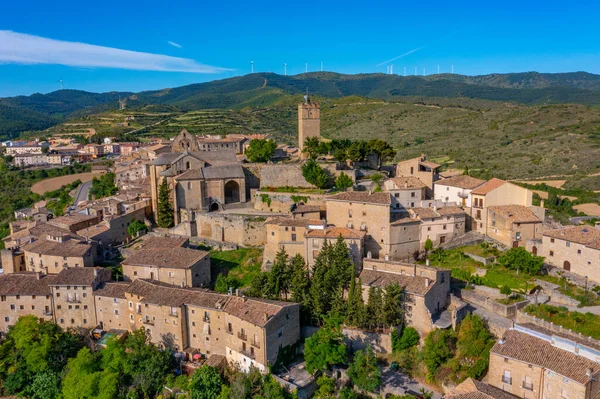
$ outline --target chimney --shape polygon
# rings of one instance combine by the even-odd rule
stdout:
[[[239,297],[241,296],[240,291],[240,290],[236,288],[235,293],[235,295]]]
[[[268,313],[264,313],[264,321],[268,321],[269,320],[269,316]]]
[[[369,259],[372,259],[372,255],[371,251],[368,251],[366,256],[368,260]]]
[[[408,188],[408,183],[406,182],[405,181],[404,186],[405,189]]]
[[[384,257],[385,261],[389,261],[389,255],[386,254]]]
[[[426,266],[428,266],[429,268],[430,264],[430,259],[426,259]]]
[[[425,286],[428,287],[430,283],[430,279],[428,278],[426,278],[425,281]]]

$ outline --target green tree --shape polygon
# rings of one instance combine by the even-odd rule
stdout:
[[[89,199],[96,199],[113,195],[117,193],[118,189],[115,184],[115,175],[113,172],[104,174],[99,177],[94,177],[92,180],[92,185],[89,191]]]
[[[379,139],[373,139],[368,142],[368,146],[371,153],[376,154],[378,158],[378,169],[380,169],[383,164],[388,161],[392,160],[396,155],[396,151],[386,141]]]
[[[193,399],[216,399],[221,393],[224,384],[218,370],[214,367],[204,366],[195,370],[190,383],[191,397]]]
[[[169,187],[166,178],[164,178],[159,188],[157,208],[158,213],[157,222],[158,226],[162,228],[171,228],[174,224],[174,212],[173,207],[171,201],[171,195]]]
[[[428,379],[432,379],[435,373],[440,366],[453,356],[455,350],[456,338],[453,331],[444,329],[437,329],[430,332],[425,340],[425,344],[423,350],[423,359],[428,371]]]
[[[309,373],[313,373],[319,370],[323,371],[336,364],[344,364],[347,360],[346,347],[340,325],[341,323],[339,316],[333,315],[325,319],[325,325],[305,341],[305,347],[304,354],[306,362],[306,369]]]
[[[347,151],[347,158],[354,163],[360,162],[365,160],[369,153],[369,147],[367,141],[354,141],[349,147]]]
[[[303,152],[303,153],[307,155],[311,160],[315,160],[321,152],[321,145],[319,137],[307,137],[304,143]]]
[[[420,337],[418,333],[414,328],[410,327],[404,327],[400,336],[395,329],[392,332],[392,347],[394,353],[400,352],[415,346],[419,343]]]
[[[424,245],[424,249],[426,253],[426,254],[430,252],[433,248],[433,241],[429,238],[428,237]]]
[[[247,158],[252,162],[268,162],[273,156],[277,147],[277,145],[275,141],[271,139],[252,139],[245,153]]]
[[[470,377],[477,379],[484,375],[487,369],[489,362],[489,352],[495,341],[485,322],[480,316],[469,314],[461,321],[457,332],[456,351],[457,364],[461,366],[457,373],[460,380]]]
[[[382,310],[382,322],[389,327],[401,326],[403,322],[403,308],[402,304],[403,290],[397,283],[391,283],[386,286]]]
[[[325,375],[321,375],[317,381],[318,388],[314,395],[314,399],[336,399],[335,391],[336,389],[335,381],[332,378]]]
[[[220,273],[217,277],[214,288],[215,291],[221,293],[227,293],[231,287],[233,291],[241,286],[240,281],[234,277]]]
[[[339,287],[345,290],[347,290],[354,275],[354,265],[351,253],[342,235],[340,234],[332,248],[332,252],[331,263],[329,267],[328,274],[332,283],[334,288]]]
[[[343,149],[339,148],[340,149],[335,149],[333,152],[333,156],[335,160],[341,164],[344,164],[348,158],[348,156],[347,149]]]
[[[355,353],[353,361],[347,371],[348,375],[352,380],[355,386],[362,390],[370,392],[375,392],[381,384],[381,371],[377,363],[376,357],[371,347],[367,346],[366,350],[360,350]]]
[[[127,227],[127,231],[129,236],[134,238],[138,236],[138,233],[144,233],[148,231],[148,229],[144,222],[143,222],[139,220],[135,220]]]
[[[366,319],[368,328],[377,328],[381,325],[382,319],[383,300],[382,297],[381,289],[376,287],[370,287],[369,292],[367,305],[366,310],[367,317]]]
[[[346,324],[356,327],[360,327],[364,324],[365,318],[365,307],[362,292],[362,284],[359,278],[358,283],[357,283],[355,278],[352,278],[348,296],[347,310],[346,315]]]
[[[517,248],[511,248],[498,258],[498,262],[504,266],[510,269],[524,272],[530,275],[536,275],[540,274],[544,263],[544,257],[534,255],[530,253],[523,247],[519,247]]]
[[[288,256],[285,248],[278,251],[270,271],[268,274],[268,296],[272,299],[280,299],[282,293],[285,294],[286,300],[289,289],[289,279],[288,274],[289,270],[288,263]]]
[[[292,258],[290,263],[288,275],[290,276],[290,282],[291,300],[304,306],[308,306],[310,298],[309,294],[310,282],[308,269],[304,259],[299,253]]]
[[[317,162],[312,159],[310,159],[302,165],[301,170],[303,176],[307,182],[319,188],[324,188],[327,184],[329,180],[329,176],[327,172],[317,164]]]
[[[353,185],[352,179],[347,175],[345,173],[341,172],[339,176],[337,178],[335,184],[337,188],[341,190],[345,190],[348,188],[352,187]]]
[[[374,173],[370,176],[370,180],[374,182],[376,185],[375,191],[380,191],[381,189],[381,183],[385,176],[381,173],[378,172]]]
[[[326,239],[320,251],[315,260],[313,266],[312,280],[310,286],[310,299],[312,314],[317,320],[328,313],[331,308],[333,297],[335,287],[332,285],[330,275],[328,272],[329,267],[332,263],[333,248]]]
[[[58,374],[47,369],[46,371],[35,374],[31,385],[29,389],[31,399],[52,399],[61,397],[61,379]]]
[[[500,293],[507,296],[507,297],[511,295],[512,293],[512,289],[507,285],[503,285],[500,289]]]

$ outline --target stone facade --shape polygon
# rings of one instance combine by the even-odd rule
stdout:
[[[264,217],[214,213],[196,212],[194,216],[198,237],[212,241],[221,242],[232,243],[243,246],[260,246],[265,244],[266,240],[266,229]]]
[[[528,207],[516,205],[508,205],[504,206],[491,206],[487,208],[489,225],[487,229],[487,235],[491,238],[496,240],[508,247],[525,247],[528,240],[537,240],[542,237],[543,223],[544,216],[539,217]],[[535,207],[539,213],[544,214],[544,208]]]
[[[426,198],[433,198],[433,183],[439,179],[439,169],[440,165],[427,161],[426,157],[423,153],[421,156],[416,158],[399,162],[396,168],[396,177],[415,177],[421,181],[426,187],[425,192]]]
[[[57,274],[66,268],[71,267],[85,267],[94,266],[96,257],[96,250],[95,246],[84,241],[81,241],[68,235],[48,235],[48,236],[32,242],[22,247],[26,267],[27,271],[38,272],[46,274]]]
[[[421,201],[425,199],[426,186],[417,178],[413,176],[408,177],[399,177],[388,179],[383,182],[383,189],[391,193],[392,195],[392,209],[406,209],[420,206]]]
[[[50,285],[56,278],[53,276],[45,276],[38,273],[17,273],[0,275],[0,332],[7,332],[9,327],[15,324],[20,317],[28,315],[33,315],[41,319],[49,321],[53,320],[53,300],[51,292]]]
[[[320,105],[316,103],[312,103],[308,97],[307,97],[305,102],[298,105],[298,147],[300,151],[300,157],[303,157],[304,144],[307,138],[312,137],[320,138]]]

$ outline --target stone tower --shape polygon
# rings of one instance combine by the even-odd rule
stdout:
[[[309,97],[305,95],[305,102],[298,105],[298,134],[300,157],[304,159],[304,155],[302,152],[305,140],[310,137],[316,137],[320,138],[320,105],[316,103],[312,103]]]

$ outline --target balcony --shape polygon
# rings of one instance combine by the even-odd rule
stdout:
[[[512,385],[512,377],[510,377],[502,376],[502,383],[510,385]]]
[[[78,298],[67,298],[66,302],[68,303],[72,303],[79,304],[81,303],[81,300]]]
[[[246,350],[242,349],[240,349],[240,353],[247,357],[252,358],[250,359],[255,359],[255,354],[251,351]]]
[[[143,321],[143,324],[148,325],[154,326],[155,322],[156,321],[152,320],[147,319]]]
[[[233,335],[233,331],[231,330],[225,330],[226,333],[230,335]]]
[[[250,343],[250,345],[259,349],[260,349],[261,345],[259,344],[261,343],[255,340],[251,340]]]
[[[169,316],[174,317],[178,317],[178,312],[169,312]]]
[[[533,383],[522,382],[524,383],[522,383],[522,388],[528,390],[533,391]]]
[[[246,334],[242,332],[238,332],[237,335],[238,338],[242,340],[247,341],[247,336]]]

